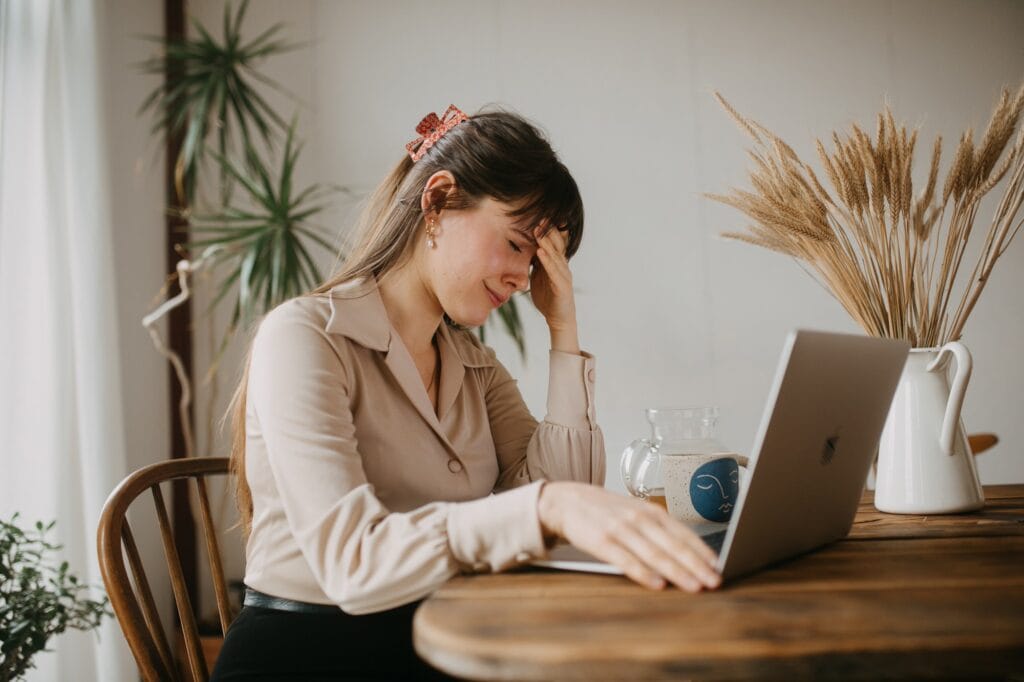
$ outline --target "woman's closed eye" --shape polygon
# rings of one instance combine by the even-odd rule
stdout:
[[[522,250],[514,241],[510,240],[508,242],[512,248],[516,253],[520,253],[523,251]]]

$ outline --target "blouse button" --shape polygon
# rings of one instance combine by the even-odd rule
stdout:
[[[462,471],[463,467],[461,463],[456,459],[450,459],[448,462],[448,468],[451,473],[457,473]]]
[[[587,378],[590,383],[595,383],[596,371],[594,368],[590,368],[592,369],[589,369],[587,374]]]

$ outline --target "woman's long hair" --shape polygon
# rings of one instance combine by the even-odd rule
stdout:
[[[532,230],[541,220],[561,228],[567,235],[567,258],[578,250],[582,235],[584,218],[582,202],[576,183],[539,129],[520,116],[503,110],[482,111],[451,129],[414,163],[407,153],[370,196],[358,219],[349,248],[338,272],[310,293],[321,294],[343,283],[372,275],[379,281],[411,258],[416,239],[423,237],[424,217],[421,199],[428,178],[442,169],[452,173],[456,184],[433,188],[427,197],[428,211],[471,209],[486,197],[517,207],[510,213],[519,229],[532,238]],[[253,501],[245,473],[245,421],[249,358],[229,409],[233,430],[231,468],[236,477],[236,502],[246,538],[251,532]]]

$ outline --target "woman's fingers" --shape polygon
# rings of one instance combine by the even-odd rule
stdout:
[[[557,229],[551,228],[543,236],[539,236],[537,241],[538,245],[537,256],[547,270],[560,274],[565,281],[571,285],[571,274],[565,254],[567,243],[565,236]],[[535,236],[540,234],[544,228],[545,224],[536,227]]]
[[[651,569],[655,570],[680,588],[690,592],[697,592],[705,586],[711,588],[717,587],[720,582],[718,575],[712,568],[698,553],[697,545],[703,545],[702,541],[696,536],[689,542],[682,542],[675,536],[665,531],[655,514],[640,514],[636,523],[624,524],[617,536],[637,557],[642,557]]]
[[[552,254],[546,245],[541,245],[537,252],[537,255],[549,279],[552,283],[560,292],[564,291],[566,287],[571,287],[571,279],[566,267],[558,261],[557,257]]]
[[[665,586],[665,580],[660,573],[652,569],[620,540],[615,537],[602,545],[601,559],[619,567],[628,578],[651,589],[660,590]]]
[[[718,555],[694,532],[689,527],[665,513],[662,525],[663,530],[675,538],[677,542],[685,544],[696,549],[697,554],[703,558],[708,564],[713,565],[717,562]]]
[[[567,244],[567,240],[564,234],[559,230],[555,228],[552,228],[547,231],[544,238],[550,241],[556,246],[558,253],[565,255]]]
[[[558,245],[551,241],[550,237],[546,236],[538,242],[538,248],[537,255],[547,271],[553,271],[569,284],[571,281],[571,271],[564,256],[564,252],[559,249]]]
[[[700,583],[690,574],[678,566],[662,549],[639,533],[624,533],[617,536],[617,541],[628,549],[630,553],[644,564],[650,570],[654,571],[660,576],[666,578],[678,587],[689,592],[695,592],[700,590]]]
[[[564,273],[560,271],[552,256],[542,248],[538,249],[537,256],[541,266],[539,274],[535,269],[535,276],[538,275],[545,279],[548,287],[553,293],[559,296],[563,296],[571,286],[566,282]]]
[[[559,229],[552,227],[542,236],[539,236],[543,231],[546,225],[544,222],[535,229],[535,237],[537,237],[538,244],[546,242],[552,243],[559,254],[564,256],[567,246],[567,238]]]
[[[695,578],[704,586],[711,588],[717,587],[721,581],[720,577],[713,567],[715,562],[715,555],[699,536],[691,532],[688,538],[681,540],[679,536],[669,532],[665,526],[659,524],[644,526],[648,539],[662,550],[664,555],[668,557],[671,565],[669,570],[676,572],[664,575],[678,585],[677,576],[684,576],[691,579]]]
[[[719,586],[721,579],[714,567],[716,555],[692,530],[659,507],[617,495],[597,486],[568,482],[552,482],[545,486],[539,509],[543,523],[573,544],[605,561],[617,566],[631,579],[652,589],[661,589],[666,579],[685,591],[696,592],[705,587],[713,589]]]
[[[558,250],[558,247],[551,242],[541,243],[538,253],[543,252],[547,254],[560,272],[567,278],[571,276],[567,260],[562,252]]]

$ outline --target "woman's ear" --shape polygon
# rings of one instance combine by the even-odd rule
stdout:
[[[454,190],[456,185],[454,176],[448,170],[438,170],[428,179],[421,194],[421,210],[425,216],[430,212],[439,213],[446,204],[447,196]]]

